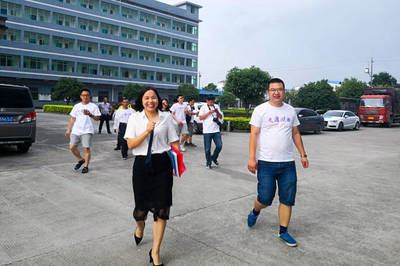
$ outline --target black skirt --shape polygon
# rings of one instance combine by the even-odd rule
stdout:
[[[169,210],[172,205],[172,195],[173,177],[171,161],[167,152],[160,154],[152,154],[152,168],[151,172],[145,164],[145,160],[146,156],[136,156],[133,166],[132,180],[135,204],[133,215],[136,221],[146,220],[148,211],[152,212],[156,221],[158,217],[165,220],[169,219]]]

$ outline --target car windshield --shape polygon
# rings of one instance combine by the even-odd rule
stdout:
[[[342,117],[343,113],[344,112],[334,111],[328,111],[323,115],[326,116],[331,116],[338,117]]]
[[[360,106],[367,107],[384,107],[383,100],[383,98],[362,98],[360,104]]]
[[[1,87],[0,90],[0,108],[29,108],[33,107],[33,104],[30,95],[28,91],[24,89],[8,88]]]

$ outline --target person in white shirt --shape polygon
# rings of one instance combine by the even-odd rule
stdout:
[[[179,151],[179,138],[175,130],[171,115],[167,112],[161,112],[161,100],[157,91],[153,88],[144,88],[136,100],[134,108],[137,112],[131,115],[129,119],[125,135],[129,148],[135,156],[132,179],[135,204],[133,216],[137,223],[137,227],[134,236],[137,245],[142,241],[146,217],[149,211],[153,213],[154,222],[153,227],[153,246],[149,253],[150,261],[155,265],[162,265],[159,253],[161,244],[163,238],[166,222],[169,218],[169,213],[172,202],[173,170],[170,158],[168,154],[172,144]]]
[[[177,98],[177,103],[173,104],[171,108],[170,107],[171,114],[174,120],[174,123],[176,127],[176,131],[178,136],[181,137],[180,145],[181,151],[185,151],[184,145],[183,145],[186,140],[188,132],[187,124],[186,119],[186,115],[188,111],[187,106],[184,102],[184,98],[182,95],[178,95]]]
[[[271,205],[276,191],[276,182],[278,185],[280,203],[278,212],[280,227],[278,237],[289,246],[295,247],[297,244],[296,240],[287,232],[292,210],[292,206],[294,206],[297,187],[297,177],[294,159],[293,142],[300,154],[302,166],[307,169],[309,164],[300,133],[298,129],[299,122],[296,112],[293,107],[283,102],[285,91],[284,82],[280,79],[274,78],[269,81],[267,90],[269,101],[258,106],[254,110],[250,121],[251,127],[251,132],[249,144],[249,155],[248,168],[251,173],[257,173],[258,185],[257,184],[258,195],[254,202],[254,207],[248,216],[248,226],[253,228],[260,213],[261,209]]]
[[[219,154],[222,149],[222,141],[220,129],[223,118],[223,114],[219,107],[215,102],[215,97],[210,94],[207,98],[207,105],[202,106],[199,112],[199,117],[203,122],[203,129],[204,145],[206,161],[206,169],[212,169],[211,163],[213,162],[217,166],[219,165],[218,158]],[[216,147],[212,155],[211,154],[211,141],[213,140]]]
[[[87,89],[82,89],[80,95],[82,102],[75,105],[70,113],[71,118],[69,123],[68,128],[65,134],[66,137],[70,137],[70,150],[75,156],[78,160],[78,162],[73,169],[78,170],[84,163],[84,168],[82,169],[82,173],[88,173],[89,169],[88,167],[91,155],[90,148],[92,144],[92,140],[94,132],[94,126],[92,121],[94,120],[98,121],[101,114],[97,105],[90,102],[90,91]],[[84,159],[77,148],[77,146],[80,142],[83,146],[84,152]]]
[[[126,160],[128,156],[128,148],[126,140],[124,138],[128,120],[130,116],[135,112],[132,108],[128,107],[129,103],[128,99],[127,98],[123,98],[122,103],[122,108],[119,109],[115,112],[113,128],[115,133],[116,133],[118,129],[118,141],[121,147],[121,152],[123,160]]]
[[[188,131],[188,136],[186,141],[184,145],[186,146],[197,147],[197,145],[193,144],[192,139],[194,128],[194,121],[196,114],[197,116],[199,112],[195,112],[194,105],[195,101],[193,97],[191,97],[188,99],[188,103],[187,110],[186,119]]]

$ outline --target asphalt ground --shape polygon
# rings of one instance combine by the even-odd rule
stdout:
[[[219,160],[221,165],[218,169],[206,170],[201,135],[194,135],[194,141],[199,147],[190,149],[184,154],[187,171],[181,179],[174,178],[173,203],[161,251],[161,257],[165,265],[400,265],[400,127],[387,128],[363,127],[359,131],[329,132],[325,131],[320,134],[304,134],[303,138],[310,162],[310,169],[302,169],[297,158],[298,182],[298,191],[289,231],[297,239],[298,247],[292,248],[288,247],[278,239],[277,197],[271,207],[262,211],[256,225],[250,230],[247,226],[247,217],[256,195],[256,177],[247,171],[249,133],[223,133],[224,146]],[[95,134],[92,160],[89,173],[84,175],[72,169],[76,161],[68,149],[68,141],[64,134],[69,119],[68,115],[38,113],[38,128],[37,141],[27,154],[20,154],[12,147],[0,147],[0,264],[23,265],[148,265],[148,252],[152,244],[152,218],[147,220],[144,238],[139,247],[134,244],[133,233],[136,227],[132,217],[133,199],[131,179],[133,156],[123,162],[120,152],[114,151],[116,135]]]

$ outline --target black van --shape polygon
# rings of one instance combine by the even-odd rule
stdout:
[[[12,85],[8,84],[0,84],[0,145],[17,145],[18,151],[25,153],[28,151],[33,142],[35,142],[36,134],[36,115],[31,94],[29,88],[25,86]]]

